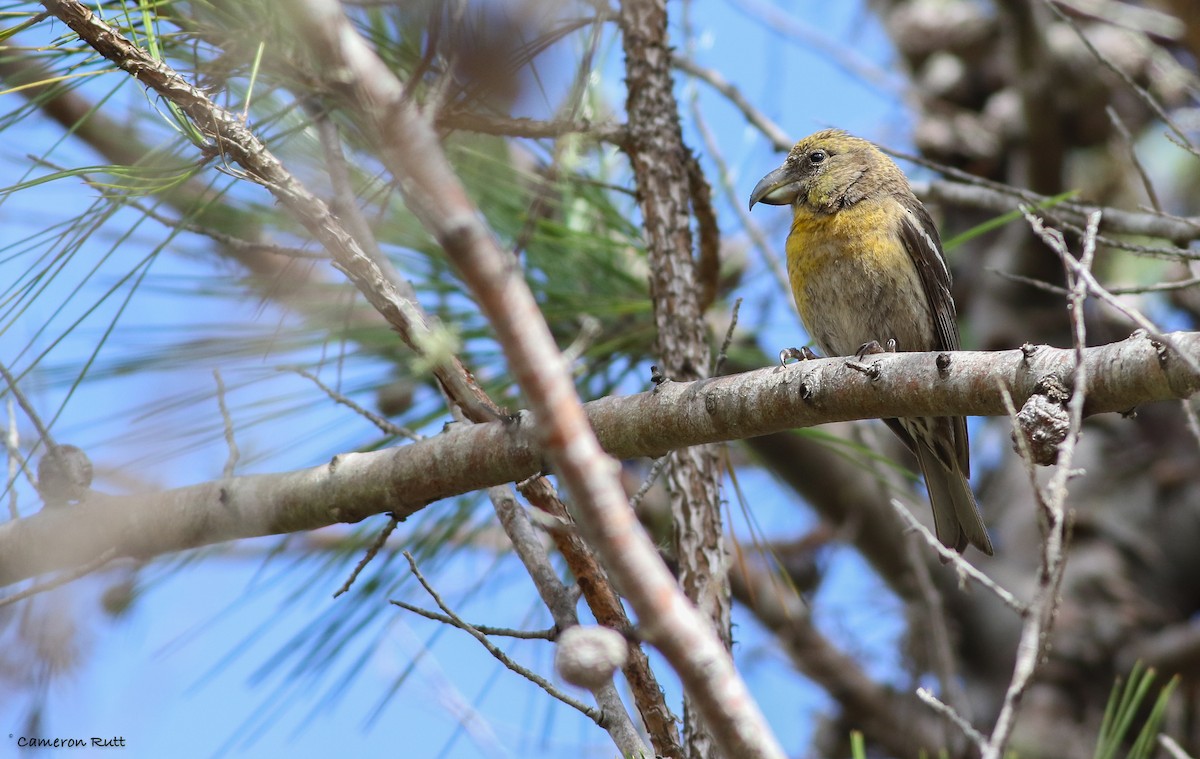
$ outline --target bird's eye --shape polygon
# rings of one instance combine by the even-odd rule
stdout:
[[[828,156],[826,152],[822,150],[816,150],[809,154],[809,162],[814,165],[824,162]]]

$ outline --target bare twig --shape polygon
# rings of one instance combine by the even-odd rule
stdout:
[[[437,122],[438,127],[502,136],[537,139],[542,138],[556,138],[572,134],[577,134],[620,145],[626,137],[624,125],[612,123],[594,123],[585,119],[579,120],[565,118],[548,121],[542,121],[526,118],[513,118],[458,111],[438,113]]]
[[[927,544],[944,560],[952,564],[958,572],[975,581],[993,593],[1003,602],[1020,616],[1025,617],[1029,611],[1028,606],[973,565],[964,559],[960,554],[945,547],[927,527],[920,523],[900,501],[892,499],[891,504],[896,512],[910,529],[920,534]]]
[[[718,175],[717,180],[730,206],[735,210],[742,228],[775,278],[781,289],[786,292],[789,288],[787,273],[774,248],[767,240],[760,225],[750,216],[745,207],[744,199],[736,190],[733,184],[733,176],[706,121],[702,116],[697,102],[692,101],[693,120],[704,144],[709,157],[717,167]]]
[[[1153,338],[1171,348],[1174,354],[1196,372],[1200,372],[1200,359],[1180,347],[1170,337],[1162,335],[1160,328],[1138,310],[1120,301],[1097,280],[1088,265],[1065,252],[1065,243],[1060,232],[1053,229],[1047,229],[1031,211],[1025,209],[1026,218],[1034,229],[1060,257],[1070,275],[1080,281],[1086,292],[1123,314]],[[1093,228],[1093,222],[1098,225],[1103,213],[1097,209],[1089,217],[1088,228],[1085,232],[1084,240],[1094,248],[1096,244],[1096,232]]]
[[[920,595],[925,606],[920,625],[928,631],[929,640],[928,645],[935,672],[948,708],[965,723],[969,723],[972,718],[970,702],[958,676],[957,665],[947,624],[948,618],[941,594],[934,583],[925,556],[915,540],[904,540],[905,546]]]
[[[498,517],[517,554],[554,619],[556,633],[578,624],[574,596],[563,584],[552,566],[546,549],[530,522],[529,516],[506,487],[489,488],[488,493]],[[608,678],[602,684],[590,689],[604,717],[599,723],[607,730],[623,756],[650,756],[653,752],[646,746],[623,703],[612,679]]]
[[[116,549],[110,549],[98,557],[87,563],[64,573],[46,582],[34,584],[23,590],[0,599],[0,608],[4,607],[33,596],[62,586],[98,570],[116,557]]]
[[[756,0],[738,0],[734,5],[776,33],[789,37],[817,52],[821,57],[865,84],[888,96],[906,98],[911,83],[894,73],[890,73],[857,52],[857,48],[839,43],[797,20],[796,16],[773,4]]]
[[[1168,292],[1191,288],[1200,285],[1200,277],[1192,277],[1187,279],[1143,285],[1107,288],[1108,293],[1112,295],[1118,295],[1141,294],[1153,292]]]
[[[399,521],[394,515],[390,515],[388,522],[379,532],[376,538],[368,548],[364,555],[356,565],[349,576],[343,584],[332,596],[336,598],[349,591],[356,579],[383,547],[387,540],[398,525]]]
[[[386,434],[409,439],[414,441],[424,439],[421,435],[406,427],[394,424],[389,420],[374,412],[361,406],[349,398],[324,384],[319,378],[304,369],[292,367],[280,367],[278,371],[288,371],[293,372],[313,383],[329,397],[337,403],[345,406],[369,421]]]
[[[406,550],[403,554],[410,566],[410,570],[431,598],[448,618],[448,623],[466,632],[476,639],[489,653],[506,667],[543,689],[546,693],[577,710],[600,725],[604,716],[602,712],[583,703],[567,694],[542,676],[518,663],[493,644],[483,632],[464,621],[453,612],[420,571],[411,553]]]
[[[1069,538],[1069,520],[1066,508],[1067,479],[1074,474],[1072,466],[1076,443],[1082,423],[1087,384],[1083,361],[1086,338],[1083,307],[1089,291],[1089,282],[1080,272],[1089,272],[1094,257],[1101,213],[1096,211],[1089,218],[1081,256],[1077,262],[1069,252],[1061,234],[1045,228],[1036,217],[1027,215],[1030,225],[1059,256],[1066,266],[1071,290],[1069,307],[1074,339],[1075,365],[1072,378],[1072,394],[1068,402],[1069,432],[1060,447],[1057,467],[1045,489],[1035,487],[1035,493],[1046,523],[1035,594],[1023,625],[1012,676],[993,730],[981,752],[983,759],[1001,759],[1012,733],[1020,702],[1041,662],[1058,609],[1060,587],[1066,564],[1066,549]],[[1030,478],[1034,478],[1032,458],[1022,455]],[[1006,394],[1011,416],[1015,423],[1016,412]],[[1018,443],[1023,442],[1023,435],[1017,434]]]
[[[487,636],[504,637],[527,640],[544,640],[553,641],[558,636],[559,631],[557,626],[542,630],[525,630],[497,627],[488,625],[472,624],[472,628]],[[389,599],[389,603],[428,619],[457,627],[453,618],[448,615],[434,612],[400,600]]]
[[[1114,107],[1110,104],[1105,107],[1106,114],[1124,143],[1128,151],[1130,159],[1141,180],[1152,206],[1156,212],[1161,214],[1163,210],[1149,175],[1139,157],[1131,134]]]
[[[794,142],[783,129],[748,101],[736,87],[715,70],[703,68],[690,59],[680,56],[673,56],[672,63],[680,70],[708,84],[721,94],[736,108],[740,111],[749,123],[761,131],[770,141],[777,151],[788,151]]]
[[[631,508],[637,509],[642,500],[660,475],[669,460],[667,456],[662,456],[654,460],[649,471],[641,483],[637,491],[631,496],[630,501]]]
[[[1172,40],[1179,40],[1185,32],[1185,25],[1182,20],[1165,12],[1116,0],[1053,0],[1058,4],[1068,8],[1077,13],[1101,19],[1105,22],[1147,34]]]
[[[56,445],[49,431],[32,405],[18,386],[16,380],[4,364],[0,363],[0,374],[7,384],[9,389],[26,415],[34,426],[38,433],[40,441],[48,448],[52,448]]]
[[[1142,101],[1152,111],[1168,126],[1178,140],[1181,146],[1200,158],[1200,151],[1191,143],[1184,130],[1180,128],[1152,94],[1136,82],[1131,76],[1118,66],[1107,56],[1100,53],[1075,20],[1061,10],[1053,0],[1043,0],[1043,2],[1056,16],[1062,22],[1069,25],[1081,42],[1089,51],[1096,60],[1119,77]]]
[[[1067,296],[1070,292],[1065,288],[1040,280],[1030,277],[1001,270],[986,266],[985,271],[1009,281],[1030,286],[1041,291],[1056,295]]]
[[[226,389],[219,368],[213,368],[213,374],[216,385],[216,395],[223,424],[224,436],[228,450],[227,458],[223,470],[223,477],[228,480],[233,477],[240,455],[235,436],[233,422],[226,401]]]
[[[728,327],[712,369],[711,374],[715,376],[721,374],[724,368],[724,365],[727,360],[727,353],[732,343],[738,319],[740,308],[744,299],[738,297],[734,302],[730,312],[730,319]]]
[[[962,716],[953,708],[940,700],[924,687],[916,689],[916,695],[935,711],[945,717],[953,724],[975,745],[977,749],[982,750],[986,742],[985,736],[972,726],[969,721]]]
[[[888,150],[889,154],[931,169],[951,178],[955,181],[938,180],[927,183],[913,183],[914,191],[921,197],[959,206],[1002,212],[1015,210],[1022,203],[1043,208],[1041,212],[1053,211],[1057,216],[1068,216],[1073,220],[1085,220],[1089,214],[1097,210],[1103,211],[1104,232],[1139,235],[1165,239],[1175,243],[1187,243],[1200,237],[1200,218],[1142,212],[1084,204],[1067,200],[1053,204],[1051,198],[1031,191],[980,178],[949,166],[914,155]],[[1189,251],[1180,249],[1177,254],[1186,256]]]

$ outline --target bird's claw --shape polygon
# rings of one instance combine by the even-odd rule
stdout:
[[[779,352],[779,358],[781,366],[786,366],[789,359],[799,361],[814,360],[820,357],[808,347],[799,348],[791,347],[783,349]]]
[[[867,355],[873,355],[885,353],[895,353],[898,349],[898,341],[894,338],[890,338],[882,345],[876,340],[872,340],[863,344],[855,353],[855,357],[860,361]]]

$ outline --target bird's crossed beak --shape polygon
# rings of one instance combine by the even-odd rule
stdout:
[[[800,184],[790,166],[785,164],[770,173],[761,179],[754,188],[751,194],[749,204],[750,210],[758,202],[773,205],[788,205],[794,202],[800,190]]]

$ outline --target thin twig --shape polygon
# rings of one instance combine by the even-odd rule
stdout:
[[[587,350],[601,333],[602,329],[601,322],[593,316],[585,313],[580,319],[580,329],[574,340],[563,351],[564,358],[569,365],[574,364]]]
[[[941,594],[934,583],[925,555],[914,540],[904,540],[905,547],[921,598],[927,608],[920,624],[928,631],[933,667],[949,708],[967,724],[972,718],[970,701],[957,674],[957,661],[952,648],[947,622],[948,617]]]
[[[46,582],[33,585],[23,590],[0,599],[0,608],[4,607],[33,596],[59,587],[91,573],[101,568],[116,556],[116,549],[110,549],[92,561],[66,572]]]
[[[1088,265],[1081,260],[1077,260],[1066,251],[1065,241],[1058,230],[1048,228],[1027,208],[1023,208],[1026,218],[1036,233],[1057,253],[1072,277],[1079,279],[1087,292],[1124,315],[1155,339],[1164,343],[1195,372],[1200,373],[1200,362],[1186,351],[1179,348],[1172,339],[1162,334],[1161,329],[1137,309],[1124,304],[1097,280]],[[1091,221],[1101,219],[1102,212],[1098,209],[1092,213],[1084,236],[1085,244],[1090,244],[1094,252],[1096,242],[1096,234]]]
[[[1075,363],[1072,375],[1072,394],[1068,403],[1069,431],[1061,446],[1056,470],[1045,488],[1034,487],[1045,524],[1036,591],[1023,625],[1012,676],[993,730],[981,752],[982,759],[1001,759],[1012,734],[1019,705],[1041,662],[1058,610],[1060,588],[1066,565],[1066,549],[1070,533],[1069,515],[1066,509],[1067,479],[1076,473],[1071,467],[1082,422],[1087,386],[1083,358],[1086,335],[1084,320],[1084,306],[1089,290],[1089,281],[1082,273],[1089,273],[1096,249],[1096,239],[1102,215],[1098,210],[1089,216],[1080,259],[1076,261],[1067,249],[1063,235],[1056,230],[1046,229],[1036,217],[1026,214],[1031,227],[1063,261],[1070,285],[1069,311],[1073,332]],[[1016,411],[1006,391],[1003,398],[1016,425]],[[1032,481],[1034,476],[1032,459],[1023,454],[1022,458]],[[1023,440],[1023,434],[1016,435],[1019,445]]]
[[[953,565],[958,572],[975,581],[992,592],[1004,603],[1021,617],[1025,617],[1029,612],[1028,606],[973,565],[956,552],[945,547],[928,528],[921,524],[901,502],[892,498],[890,502],[897,513],[910,529],[919,533],[930,547],[937,551],[939,556]]]
[[[389,516],[389,521],[379,533],[344,583],[332,596],[336,598],[347,592],[364,569],[383,547],[388,539],[399,523],[398,518],[393,514]]]
[[[458,617],[445,603],[437,592],[421,573],[411,553],[406,550],[403,554],[409,564],[412,573],[441,610],[448,616],[450,624],[468,633],[483,645],[486,650],[506,667],[529,680],[540,687],[553,697],[576,709],[600,725],[603,715],[601,711],[590,707],[565,693],[540,675],[514,661],[490,641],[487,636]]]
[[[55,443],[48,429],[42,422],[33,406],[22,392],[18,386],[16,380],[4,365],[0,362],[0,374],[4,379],[13,395],[22,409],[36,429],[40,439],[48,449],[55,447]]]
[[[1048,213],[1052,210],[1071,214],[1074,218],[1085,219],[1093,210],[1104,211],[1105,231],[1163,238],[1176,243],[1188,243],[1200,236],[1200,218],[1132,211],[1117,208],[1096,206],[1061,198],[1052,198],[1024,189],[976,176],[956,168],[923,157],[894,150],[881,146],[882,150],[892,156],[930,169],[952,179],[913,183],[914,192],[920,197],[949,204],[1005,213],[1014,210],[1020,202],[1039,207]],[[1176,254],[1186,256],[1188,251],[1180,249]]]
[[[717,167],[717,181],[730,206],[735,210],[742,228],[783,291],[788,292],[789,282],[784,265],[767,239],[760,225],[756,223],[747,210],[743,198],[739,196],[733,184],[733,178],[715,137],[701,113],[697,101],[692,103],[694,123],[704,143],[709,157]]]
[[[703,68],[689,59],[677,55],[672,58],[672,64],[682,71],[706,83],[722,95],[736,108],[740,111],[749,123],[760,130],[770,141],[777,150],[788,151],[794,142],[783,129],[747,100],[737,88],[715,70]]]
[[[407,438],[414,441],[421,440],[422,436],[408,428],[394,424],[389,420],[363,407],[344,395],[329,387],[313,374],[303,369],[296,367],[279,367],[277,371],[287,371],[292,372],[312,382],[328,396],[337,403],[345,406],[369,421],[386,434]]]
[[[1122,295],[1143,294],[1153,292],[1166,292],[1186,289],[1200,285],[1200,277],[1193,277],[1188,279],[1134,286],[1108,288],[1108,292],[1113,295]]]
[[[147,217],[174,231],[186,231],[206,237],[230,250],[245,253],[267,253],[302,260],[329,260],[328,254],[320,251],[312,251],[297,247],[244,239],[185,219],[176,219],[161,213],[150,206],[132,198],[124,198],[123,202]],[[90,184],[103,188],[102,183],[97,181]]]
[[[592,122],[586,119],[558,118],[546,121],[523,118],[504,117],[456,110],[439,112],[436,126],[484,134],[530,139],[555,138],[575,134],[593,138],[599,141],[620,144],[626,139],[626,130],[623,124],[607,122]]]
[[[224,436],[228,449],[228,455],[223,470],[223,479],[232,479],[234,475],[236,466],[240,458],[240,453],[236,442],[233,422],[226,401],[226,389],[219,368],[213,368],[213,374],[216,384],[216,392],[218,404],[223,424]]]
[[[740,308],[743,302],[743,298],[739,297],[733,303],[730,314],[730,320],[723,340],[712,370],[712,376],[720,376],[727,360],[727,352],[732,343],[738,319]]]
[[[630,499],[630,507],[636,510],[647,493],[657,479],[668,462],[670,457],[667,454],[654,460],[650,470],[637,490]]]
[[[985,271],[998,276],[1009,281],[1030,286],[1047,293],[1063,296],[1069,295],[1069,291],[1065,288],[1040,280],[1030,277],[1001,270],[991,267],[985,267]]]
[[[956,726],[978,749],[982,750],[986,742],[986,738],[952,707],[946,704],[925,688],[921,687],[916,690],[916,695],[921,700]]]
[[[797,20],[796,16],[773,4],[756,0],[738,0],[733,5],[762,24],[772,32],[786,36],[815,51],[820,58],[841,69],[849,75],[886,96],[896,97],[912,104],[913,98],[910,90],[915,85],[894,72],[890,73],[859,53],[856,47],[839,43]]]
[[[1138,97],[1149,108],[1174,132],[1180,142],[1180,146],[1200,157],[1200,153],[1190,141],[1183,130],[1178,126],[1150,92],[1133,80],[1131,76],[1119,67],[1109,57],[1102,55],[1072,17],[1063,12],[1052,0],[1043,0],[1044,4],[1056,15],[1059,20],[1071,27],[1079,39],[1097,61],[1117,75]]]
[[[1114,107],[1110,104],[1105,106],[1105,111],[1118,134],[1125,144],[1131,161],[1140,178],[1152,206],[1156,212],[1162,213],[1162,207],[1149,175],[1139,157],[1131,134]]]
[[[472,624],[471,627],[484,635],[529,640],[555,640],[560,632],[556,626],[542,630],[524,630]],[[389,599],[389,603],[428,619],[457,627],[453,618],[400,600]]]

